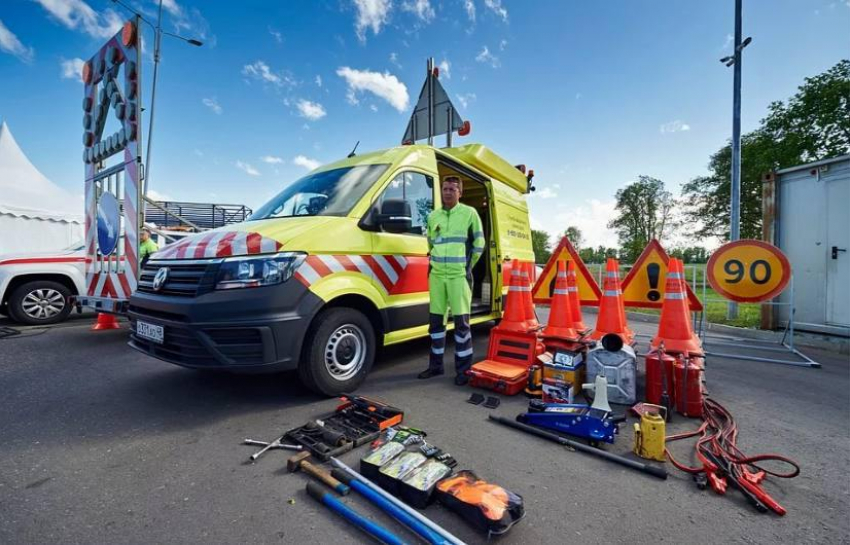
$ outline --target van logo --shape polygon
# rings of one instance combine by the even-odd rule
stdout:
[[[154,291],[160,291],[168,279],[169,271],[169,267],[161,267],[157,272],[153,280],[152,287]]]

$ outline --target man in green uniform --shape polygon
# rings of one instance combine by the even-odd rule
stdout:
[[[158,251],[158,246],[151,238],[151,234],[148,228],[145,227],[140,230],[139,258],[141,266],[142,264],[143,266],[150,256],[152,254]]]
[[[427,226],[430,259],[429,274],[430,315],[429,320],[429,332],[431,339],[431,349],[428,369],[419,374],[418,378],[425,379],[444,374],[443,359],[445,350],[447,310],[451,310],[453,316],[455,344],[455,385],[465,385],[469,379],[467,373],[472,363],[473,351],[470,327],[472,268],[483,254],[485,242],[481,220],[476,210],[459,202],[462,192],[462,180],[457,176],[451,175],[444,178],[441,186],[442,208],[434,210],[428,217]]]

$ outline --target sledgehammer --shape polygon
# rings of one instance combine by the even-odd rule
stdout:
[[[310,456],[310,452],[304,451],[291,457],[287,461],[287,468],[289,472],[296,472],[300,469],[309,475],[320,481],[337,492],[342,495],[347,495],[350,491],[349,487],[331,476],[329,472],[313,464],[307,460]]]

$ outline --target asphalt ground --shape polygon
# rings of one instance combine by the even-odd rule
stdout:
[[[368,539],[304,493],[308,476],[286,473],[287,451],[269,452],[255,464],[245,463],[254,448],[240,444],[244,438],[269,439],[334,409],[336,402],[303,391],[294,373],[260,376],[202,373],[181,368],[142,356],[126,347],[127,331],[89,332],[89,318],[46,330],[28,329],[0,341],[0,543],[111,543],[369,543]],[[428,343],[419,341],[388,349],[359,393],[379,398],[406,410],[405,423],[428,430],[428,441],[452,453],[464,467],[523,496],[527,516],[498,541],[505,543],[850,543],[850,476],[850,367],[847,356],[806,350],[824,366],[821,370],[715,358],[708,361],[707,380],[712,396],[732,411],[740,427],[739,445],[746,453],[777,452],[798,460],[803,474],[789,481],[769,480],[765,488],[789,511],[785,517],[756,513],[734,489],[724,497],[696,488],[690,477],[668,466],[670,479],[663,481],[486,421],[490,412],[512,417],[526,408],[524,397],[504,398],[496,411],[465,403],[472,389],[454,387],[450,375],[422,382],[414,376],[426,366]],[[470,544],[487,540],[455,514],[435,504],[423,512]],[[414,543],[417,539],[354,493],[343,500]],[[627,454],[632,444],[631,418],[610,450]],[[473,328],[477,359],[486,354],[487,327]],[[694,428],[698,422],[677,417],[667,433]],[[688,461],[692,448],[685,443],[674,446],[675,454]],[[355,468],[364,447],[342,457]],[[635,323],[637,332],[651,333],[654,325]]]

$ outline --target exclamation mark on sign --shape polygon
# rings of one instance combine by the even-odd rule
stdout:
[[[656,263],[650,263],[646,268],[650,289],[650,290],[647,294],[647,298],[652,302],[660,300],[661,296],[660,292],[658,290],[660,275],[660,265]]]

